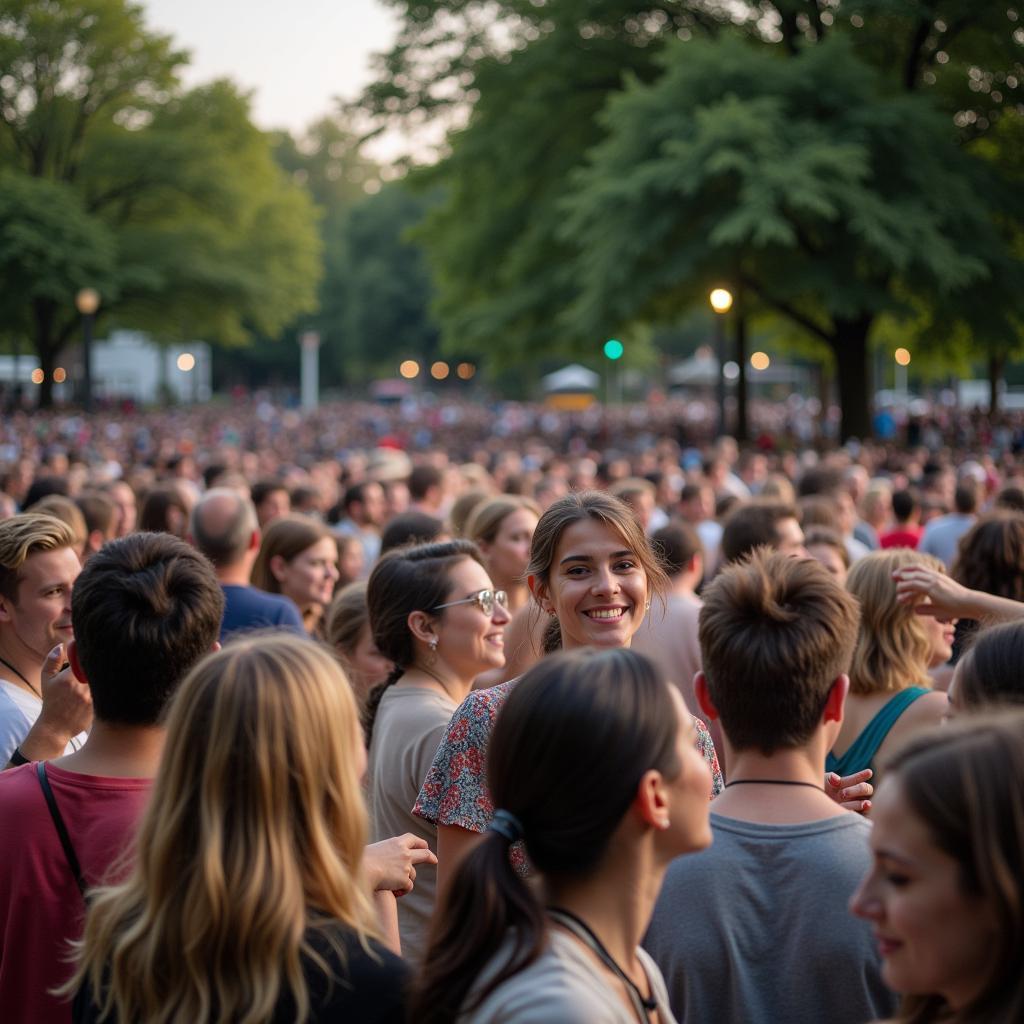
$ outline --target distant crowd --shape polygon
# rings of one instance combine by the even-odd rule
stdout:
[[[951,412],[903,425],[911,444],[795,445],[793,422],[742,447],[729,438],[696,440],[674,404],[571,414],[526,405],[329,406],[310,416],[249,399],[226,409],[8,417],[0,428],[0,766],[0,1017],[14,1022],[413,1021],[648,1024],[723,1022],[1000,1022],[1024,1019],[1019,953],[1024,908],[1024,431],[1014,420]]]

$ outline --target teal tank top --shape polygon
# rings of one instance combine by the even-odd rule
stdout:
[[[873,760],[879,748],[891,729],[902,714],[915,700],[929,692],[928,688],[915,686],[899,691],[881,708],[857,737],[842,757],[837,758],[830,752],[826,759],[826,770],[844,776],[850,775],[873,766]]]

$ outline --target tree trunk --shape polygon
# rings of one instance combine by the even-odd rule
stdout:
[[[850,320],[836,320],[832,343],[836,358],[838,387],[841,416],[840,440],[844,442],[852,438],[866,439],[871,436],[871,404],[870,377],[868,363],[868,337],[873,321],[872,317],[866,316]]]
[[[737,307],[735,315],[735,356],[739,369],[739,375],[737,383],[737,407],[736,440],[742,443],[749,440],[748,415],[747,334],[747,325],[744,312],[737,301]]]
[[[38,409],[51,409],[53,402],[53,374],[59,349],[59,344],[56,334],[54,305],[51,300],[37,299],[33,301],[33,311],[35,346],[43,376],[38,393]]]
[[[993,417],[999,412],[999,386],[1002,380],[1006,359],[1005,354],[991,354],[988,361],[988,371],[990,395],[989,417]]]

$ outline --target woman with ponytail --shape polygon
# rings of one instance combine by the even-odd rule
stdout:
[[[673,858],[708,846],[711,772],[696,748],[693,722],[676,690],[660,678],[653,663],[639,654],[614,650],[577,650],[552,655],[527,672],[507,700],[495,726],[487,754],[487,780],[498,808],[481,840],[462,858],[441,898],[423,968],[414,986],[410,1018],[419,1024],[559,1021],[563,1024],[650,1024],[654,1013],[659,1024],[674,1024],[661,973],[639,947],[666,869]],[[540,884],[528,884],[511,866],[509,845],[521,839]]]
[[[376,840],[411,832],[435,847],[436,827],[410,812],[451,716],[469,692],[476,675],[504,664],[504,628],[509,619],[503,591],[495,590],[474,544],[463,539],[396,550],[384,556],[374,569],[367,584],[367,603],[374,642],[381,656],[395,665],[385,681],[370,693],[364,718],[369,756],[367,783],[372,837]],[[434,902],[437,872],[433,864],[422,863],[413,890],[399,901],[399,926],[404,956],[415,961],[420,956]]]
[[[545,651],[586,647],[627,648],[654,596],[661,599],[667,589],[668,579],[632,511],[625,503],[603,492],[585,491],[571,494],[553,503],[542,516],[533,535],[527,580],[538,614],[549,619],[544,638]],[[493,804],[484,779],[483,765],[495,718],[519,680],[513,680],[470,693],[450,722],[413,811],[438,827],[438,875],[443,886],[457,860],[491,822]],[[694,722],[695,740],[712,770],[716,793],[723,784],[714,747],[704,723]],[[526,863],[517,844],[512,855],[519,870],[526,871]]]

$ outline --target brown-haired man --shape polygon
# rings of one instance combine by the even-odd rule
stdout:
[[[729,784],[711,805],[714,843],[709,851],[677,859],[668,870],[645,943],[664,973],[676,1017],[682,1022],[724,1021],[860,1023],[890,1016],[895,1000],[881,981],[879,955],[868,926],[847,914],[847,902],[868,865],[868,822],[836,804],[823,788],[825,757],[840,727],[849,680],[846,673],[857,633],[859,615],[856,601],[816,562],[762,549],[725,569],[705,591],[699,630],[704,669],[695,680],[697,698],[706,714],[721,721]]]

